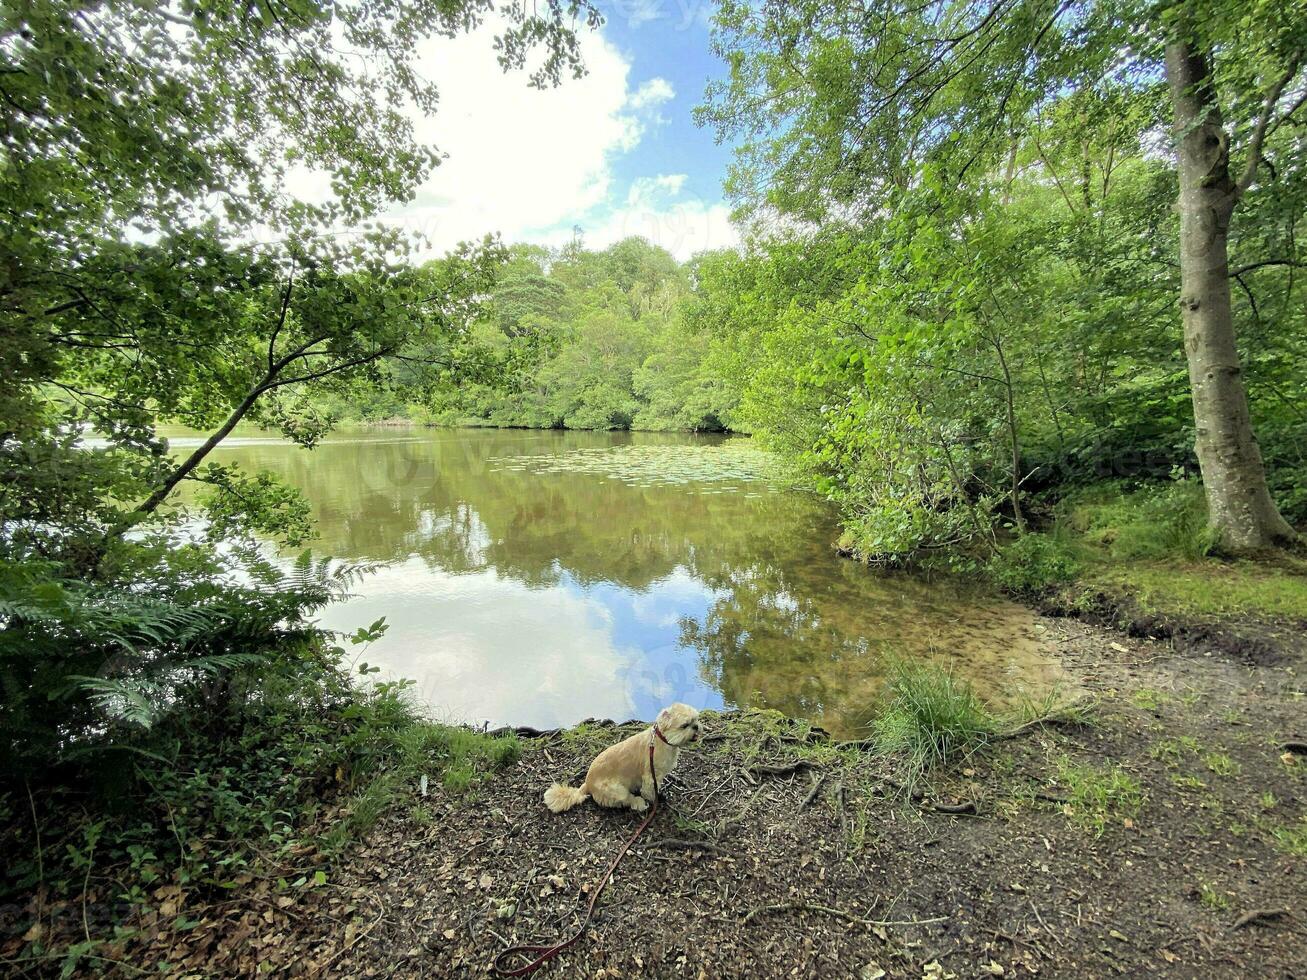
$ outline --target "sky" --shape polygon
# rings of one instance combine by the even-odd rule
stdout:
[[[587,247],[602,248],[629,235],[640,235],[684,260],[700,250],[729,247],[739,240],[720,192],[730,148],[715,145],[713,131],[696,128],[691,116],[709,79],[725,69],[709,52],[709,22],[714,6],[702,0],[599,0],[606,22],[598,31],[583,30],[581,44],[588,75],[546,91],[530,89],[524,73],[502,73],[492,52],[494,25],[489,23],[469,37],[428,41],[421,50],[423,73],[440,87],[440,107],[434,116],[417,119],[418,136],[448,155],[411,201],[390,211],[389,219],[427,238],[429,254],[440,254],[458,242],[498,232],[505,241],[561,245],[571,239],[577,226]]]

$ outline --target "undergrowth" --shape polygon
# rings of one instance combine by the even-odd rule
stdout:
[[[1198,481],[1178,474],[1172,481],[1141,484],[1121,481],[1093,484],[1044,504],[1049,517],[1044,530],[1026,533],[1002,545],[983,567],[988,578],[1007,593],[1024,598],[1054,597],[1064,609],[1093,609],[1105,595],[1128,597],[1130,606],[1143,615],[1205,620],[1248,617],[1307,618],[1307,563],[1288,553],[1271,560],[1231,560],[1221,555],[1218,537],[1209,527],[1203,488]]]
[[[221,685],[173,692],[186,706],[154,718],[129,738],[120,733],[112,749],[79,759],[74,753],[43,773],[32,771],[0,788],[0,903],[27,910],[5,926],[30,937],[19,959],[28,966],[69,971],[94,962],[138,910],[158,904],[160,889],[183,888],[198,900],[219,901],[254,879],[274,879],[281,894],[325,884],[334,858],[398,801],[419,801],[422,781],[460,793],[516,759],[521,749],[514,736],[496,737],[424,720],[409,696],[409,682],[361,683],[346,670],[345,650],[309,633],[225,675]],[[61,918],[53,909],[80,908],[89,893],[99,899],[89,928],[76,916]],[[355,635],[364,642],[379,634],[381,624]]]
[[[1196,561],[1212,555],[1219,541],[1208,525],[1207,510],[1202,485],[1194,479],[1179,478],[1169,483],[1147,485],[1134,489],[1108,484],[1090,488],[1065,500],[1059,509],[1064,522],[1088,544],[1103,549],[1114,560],[1146,560],[1169,559]]]
[[[1061,536],[1053,534],[1026,533],[1005,546],[990,559],[986,569],[990,578],[1004,590],[1015,595],[1036,595],[1050,588],[1067,584],[1076,579],[1083,566],[1071,545]]]

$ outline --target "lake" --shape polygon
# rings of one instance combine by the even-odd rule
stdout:
[[[467,429],[384,428],[339,431],[310,452],[261,434],[232,436],[211,458],[275,472],[306,493],[319,525],[314,551],[348,560],[385,563],[356,587],[355,596],[324,611],[322,625],[348,631],[385,616],[390,630],[362,656],[387,676],[413,678],[416,694],[440,720],[553,727],[592,717],[651,719],[662,705],[677,699],[699,707],[760,706],[811,719],[842,736],[863,732],[884,677],[886,657],[929,658],[973,680],[982,695],[1002,701],[1043,692],[1062,679],[1051,645],[1030,610],[955,581],[883,574],[837,556],[831,545],[839,533],[831,505],[807,493],[777,485],[767,459],[744,438],[676,434]],[[176,435],[174,450],[197,444],[197,438]]]

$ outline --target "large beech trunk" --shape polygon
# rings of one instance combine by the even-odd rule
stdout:
[[[1292,541],[1294,532],[1279,513],[1268,491],[1263,461],[1252,429],[1246,392],[1234,336],[1227,243],[1229,224],[1242,191],[1229,172],[1229,142],[1212,87],[1210,61],[1186,40],[1174,40],[1166,48],[1166,71],[1172,98],[1179,169],[1181,308],[1196,427],[1196,448],[1213,528],[1220,534],[1223,548],[1235,552],[1257,552]]]

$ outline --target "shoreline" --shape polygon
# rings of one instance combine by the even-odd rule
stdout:
[[[504,425],[463,421],[454,423],[434,422],[424,422],[397,417],[387,419],[365,420],[343,420],[340,426],[356,428],[415,428],[456,430],[461,429],[485,429],[509,431],[554,432],[637,433],[652,433],[697,436],[718,436],[752,438],[752,433],[728,429],[699,430],[685,429],[651,429],[634,427],[612,428],[577,428],[561,426]]]
[[[764,710],[705,715],[709,744],[683,755],[662,810],[612,882],[588,936],[538,976],[964,977],[975,976],[1202,976],[1289,975],[1307,968],[1304,932],[1307,770],[1301,744],[1303,641],[1282,647],[1274,663],[1243,664],[1220,651],[1131,636],[1066,617],[1044,617],[1065,662],[1097,705],[1087,724],[1032,726],[909,784],[894,758],[836,744],[811,726]],[[548,782],[579,776],[595,752],[645,723],[592,723],[551,732],[523,731],[521,759],[465,792],[410,787],[364,839],[331,863],[306,855],[325,871],[323,884],[284,891],[273,880],[251,879],[218,909],[190,907],[187,889],[178,888],[172,908],[197,924],[179,933],[157,912],[146,912],[122,954],[138,965],[166,961],[219,972],[252,972],[259,960],[297,976],[484,976],[490,959],[507,945],[567,935],[589,887],[633,823],[631,814],[586,805],[561,816],[548,815],[538,798]]]

